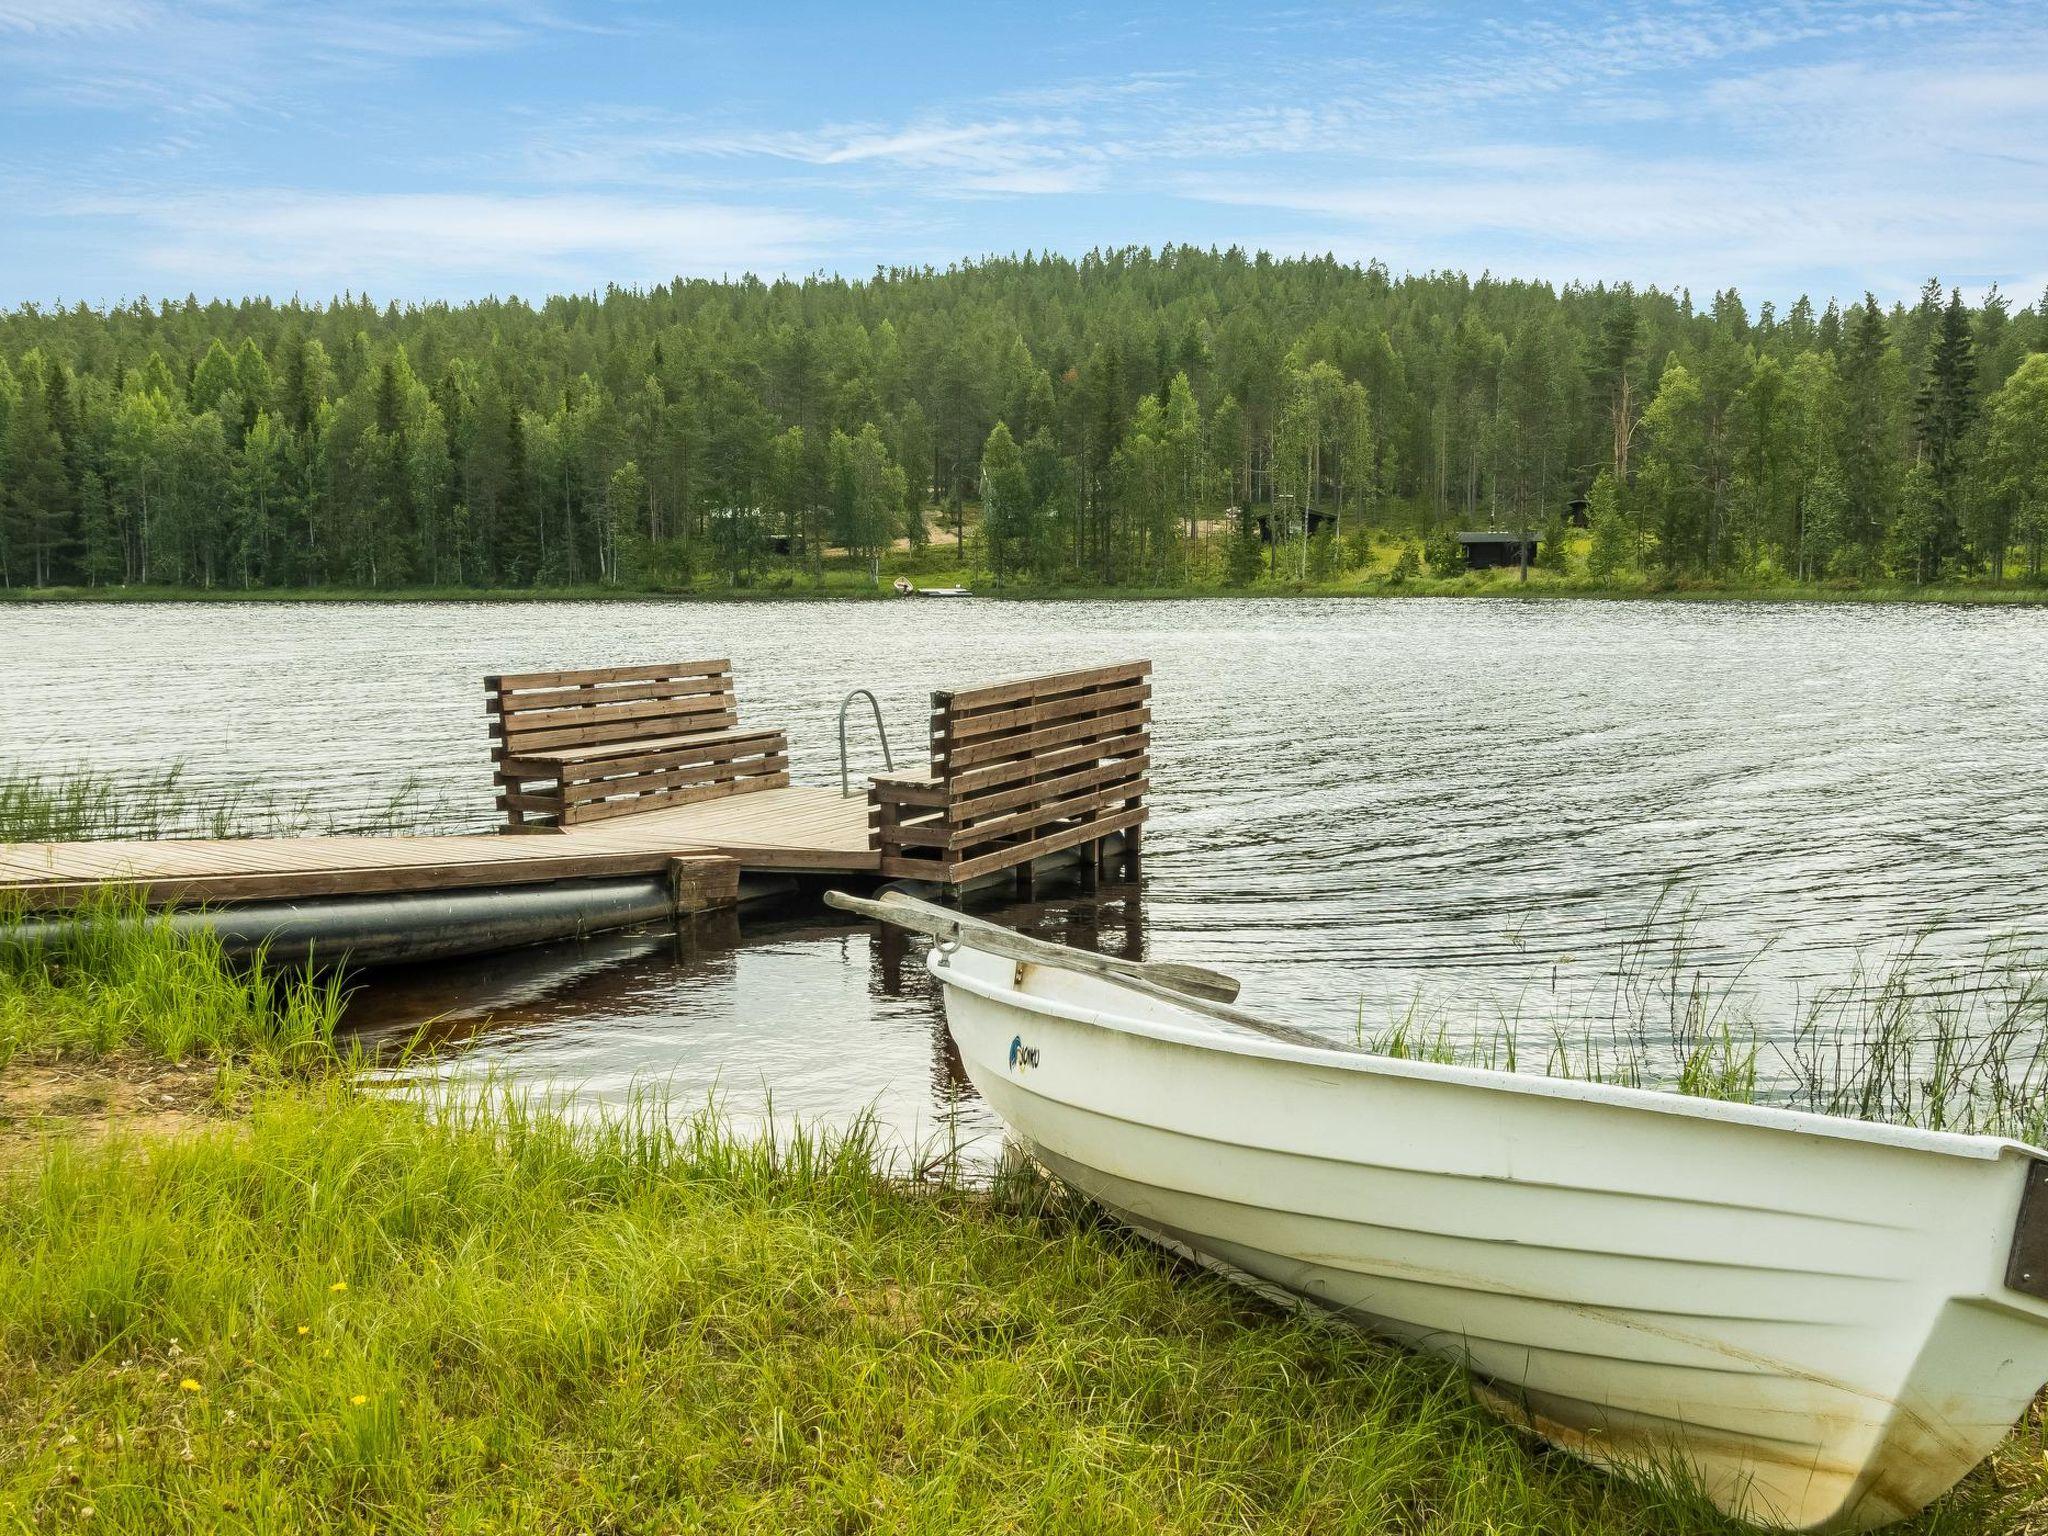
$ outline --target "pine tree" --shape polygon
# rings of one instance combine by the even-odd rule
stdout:
[[[41,586],[52,584],[67,551],[67,539],[75,512],[63,443],[52,415],[50,379],[58,370],[32,353],[23,362],[18,395],[9,414],[6,456],[8,475],[0,497],[0,583],[9,586]]]
[[[1873,295],[1866,294],[1865,302],[1851,311],[1841,364],[1841,436],[1838,451],[1846,506],[1843,532],[1844,550],[1854,567],[1872,573],[1878,568],[1899,496],[1898,416],[1905,370],[1890,340],[1888,322]]]
[[[1588,511],[1591,534],[1587,558],[1587,573],[1598,581],[1608,581],[1628,567],[1630,560],[1630,531],[1620,505],[1615,478],[1610,470],[1604,468],[1596,475],[1588,494]]]
[[[1969,316],[1958,290],[1953,290],[1940,318],[1916,400],[1916,420],[1922,461],[1928,471],[1932,487],[1931,525],[1922,557],[1926,570],[1918,579],[1931,581],[1959,553],[1967,440],[1977,415],[1976,366]]]
[[[1006,423],[999,420],[991,431],[981,453],[983,528],[991,570],[999,586],[1010,575],[1028,564],[1036,512],[1024,458]]]

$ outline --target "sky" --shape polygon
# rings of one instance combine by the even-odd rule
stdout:
[[[2023,305],[2048,285],[2048,5],[2000,0],[1813,0],[1767,7],[1694,0],[1661,3],[1136,5],[624,4],[217,0],[0,0],[0,305],[366,292],[382,302],[579,292],[701,275],[845,273],[1043,250],[1188,243],[1381,261],[1392,269],[1690,288],[1700,300],[1733,284],[1747,301],[1910,296],[1931,275],[1976,295],[1995,281]]]

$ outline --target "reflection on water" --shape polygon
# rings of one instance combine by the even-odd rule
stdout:
[[[1797,604],[1448,600],[958,603],[0,607],[0,759],[151,773],[182,759],[194,784],[263,784],[340,822],[373,810],[411,778],[453,829],[491,824],[480,676],[488,672],[716,655],[733,657],[743,717],[787,728],[798,782],[837,783],[837,701],[852,686],[874,688],[900,754],[920,737],[932,688],[1147,655],[1155,661],[1154,818],[1146,837],[1143,941],[1161,957],[1215,965],[1245,979],[1247,1001],[1336,1034],[1421,1012],[1456,1033],[1515,1019],[1537,1034],[1653,949],[1750,990],[1766,1027],[1855,962],[1934,928],[1929,954],[1971,956],[2002,934],[2048,943],[2048,610]],[[616,1092],[637,1072],[689,1089],[806,1113],[873,1101],[893,1122],[932,1127],[953,1091],[934,1083],[933,1016],[914,957],[893,992],[862,928],[749,922],[744,944],[690,959],[590,945],[369,990],[359,1010],[478,1030],[472,1050],[506,1070]]]
[[[997,1130],[963,1073],[917,939],[858,920],[807,912],[728,922],[685,939],[666,931],[613,935],[437,966],[394,968],[358,977],[348,1019],[352,1037],[390,1064],[394,1077],[490,1075],[537,1091],[571,1093],[586,1107],[618,1106],[652,1087],[683,1111],[715,1102],[734,1123],[756,1129],[773,1119],[840,1124],[865,1111],[902,1147],[957,1150],[974,1163],[994,1156]],[[1104,883],[1090,893],[1041,877],[1039,902],[974,905],[977,912],[1056,942],[1141,959],[1142,910],[1137,883]]]

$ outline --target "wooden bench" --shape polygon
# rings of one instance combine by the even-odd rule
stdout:
[[[666,664],[490,676],[486,678],[498,800],[511,831],[544,830],[675,805],[788,785],[787,739],[780,729],[741,728],[727,659]]]
[[[1088,847],[1098,858],[1102,841],[1118,833],[1134,848],[1147,815],[1151,662],[1138,661],[932,695],[930,771],[877,776],[870,784],[870,838],[884,876],[956,885],[1074,848]]]

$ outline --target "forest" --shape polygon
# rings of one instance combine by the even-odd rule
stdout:
[[[1994,288],[1976,305],[1931,279],[1913,303],[1748,305],[1732,288],[1697,306],[1689,292],[1431,275],[1393,277],[1383,266],[1172,247],[1002,259],[849,278],[694,280],[594,295],[399,306],[352,294],[317,303],[162,301],[0,313],[0,580],[8,588],[793,588],[937,548],[1002,586],[1192,588],[1326,580],[1379,564],[1390,579],[1457,568],[1456,530],[1524,529],[1543,534],[1541,561],[1596,582],[1650,576],[1754,582],[2039,582],[2048,513],[2048,298],[2018,310]]]

